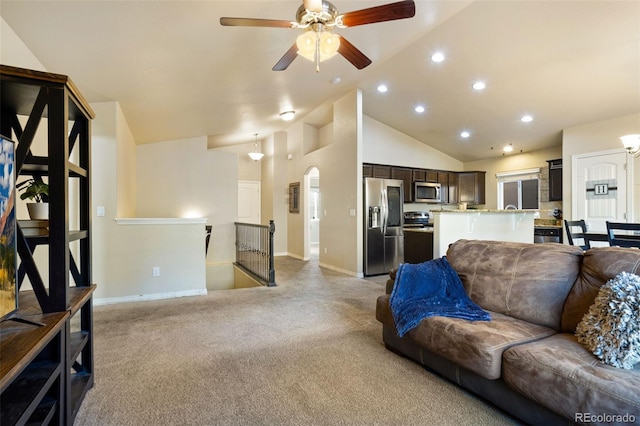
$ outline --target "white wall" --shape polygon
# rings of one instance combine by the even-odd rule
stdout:
[[[563,165],[563,209],[566,218],[572,218],[572,189],[571,185],[572,173],[572,155],[611,150],[623,150],[620,136],[640,133],[640,114],[633,114],[625,116],[606,120],[566,129],[563,132],[563,145],[562,149]],[[633,220],[637,222],[640,218],[640,159],[636,158],[634,162],[633,189]]]
[[[30,69],[42,71],[48,71],[42,64],[22,41],[8,24],[0,16],[0,64]]]
[[[367,116],[363,116],[363,150],[362,155],[363,163],[372,163],[431,169],[454,171],[463,171],[463,163],[388,126]]]
[[[254,143],[249,143],[239,144],[220,148],[210,149],[213,151],[220,151],[230,153],[234,153],[237,155],[238,171],[238,179],[242,181],[261,181],[262,165],[261,161],[253,161],[247,154],[255,150]],[[263,141],[262,139],[258,141],[258,151],[264,153]]]
[[[93,281],[98,284],[95,295],[95,304],[173,297],[206,293],[203,224],[186,224],[166,225],[152,224],[118,225],[115,220],[121,213],[129,214],[135,211],[134,199],[135,189],[135,142],[119,105],[116,101],[91,104],[97,116],[92,123],[92,209],[93,213],[92,228],[92,249]],[[95,215],[98,206],[105,207],[105,216]],[[152,267],[160,267],[160,276],[152,277]]]
[[[238,154],[218,150],[208,151],[206,136],[137,146],[137,196],[136,211],[138,217],[205,217],[212,226],[211,239],[207,259],[207,289],[233,288],[233,271],[232,264],[235,259],[235,229],[234,225],[237,215],[238,171]],[[204,228],[202,234],[202,251],[204,248]]]
[[[328,137],[325,130],[320,131],[314,126],[306,125],[304,117],[292,124],[287,130],[287,152],[293,155],[288,164],[288,175],[286,186],[273,189],[277,191],[287,191],[289,182],[301,182],[300,213],[288,213],[288,254],[294,257],[304,258],[306,242],[310,239],[304,223],[306,196],[303,183],[305,174],[313,167],[317,168],[322,181],[322,213],[320,219],[320,264],[332,269],[354,275],[361,273],[362,265],[361,256],[362,248],[357,235],[361,232],[359,224],[361,213],[361,163],[358,158],[362,137],[362,104],[360,91],[353,91],[333,104],[333,125],[328,128],[332,129],[332,135]],[[305,142],[305,137],[317,138],[310,144]],[[326,104],[318,108],[326,110]],[[351,217],[352,209],[356,214]]]
[[[287,250],[288,228],[287,224],[288,206],[288,197],[286,189],[282,189],[288,187],[287,174],[287,168],[288,164],[287,155],[287,132],[276,132],[263,144],[265,156],[262,161],[262,184],[261,205],[262,209],[261,213],[263,225],[267,225],[270,220],[274,220],[276,230],[274,236],[274,254],[278,256],[287,254]]]

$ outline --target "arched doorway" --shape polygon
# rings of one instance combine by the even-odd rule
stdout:
[[[320,185],[320,174],[318,168],[312,167],[306,171],[304,178],[305,203],[304,210],[304,260],[315,259],[319,259],[320,247],[320,226],[321,208]]]

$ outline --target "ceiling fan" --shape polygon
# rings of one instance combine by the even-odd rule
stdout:
[[[409,18],[415,16],[415,4],[413,0],[402,1],[340,14],[333,4],[325,0],[304,0],[302,5],[298,8],[295,21],[250,18],[220,17],[220,24],[224,26],[242,26],[288,28],[304,29],[304,33],[299,36],[294,44],[272,68],[275,72],[285,70],[293,61],[299,55],[315,62],[318,73],[320,62],[337,54],[341,55],[357,68],[362,69],[371,64],[371,60],[343,37],[331,32],[334,28],[343,28],[388,21]]]

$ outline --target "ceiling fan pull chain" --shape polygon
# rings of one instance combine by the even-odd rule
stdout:
[[[320,59],[320,42],[321,36],[320,38],[321,31],[316,32],[315,49],[315,54],[316,72],[319,73]]]

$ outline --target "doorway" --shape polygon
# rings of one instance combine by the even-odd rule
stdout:
[[[577,155],[574,155],[572,168],[573,172],[572,180],[574,189],[572,210],[574,219],[584,219],[590,232],[606,232],[606,221],[626,222],[632,220],[630,206],[631,198],[629,192],[632,173],[632,164],[626,152],[618,150]]]
[[[312,259],[319,259],[320,251],[320,226],[321,204],[320,181],[320,174],[318,168],[312,167],[306,171],[304,179],[304,188],[306,196],[304,214],[305,241],[304,256],[305,260]]]

